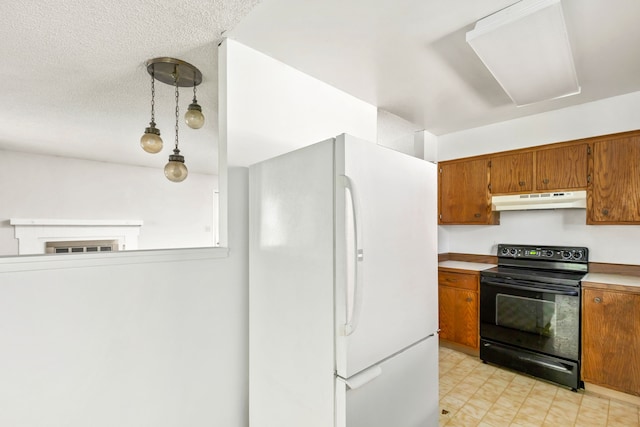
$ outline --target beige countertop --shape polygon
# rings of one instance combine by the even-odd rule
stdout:
[[[582,282],[592,282],[606,284],[626,286],[636,287],[640,287],[640,277],[636,276],[623,275],[617,274],[595,273],[589,273],[583,278]]]
[[[613,285],[612,289],[616,287],[626,287],[633,288],[629,291],[640,293],[640,276],[610,273],[587,273],[582,280],[583,283],[588,282],[606,285]],[[447,268],[474,271],[483,271],[495,267],[495,264],[476,262],[458,261],[449,260],[440,262],[437,266]]]
[[[496,266],[495,264],[479,263],[475,262],[453,261],[450,260],[439,262],[438,266],[441,267],[459,269],[463,270],[478,271],[486,270],[492,268]]]

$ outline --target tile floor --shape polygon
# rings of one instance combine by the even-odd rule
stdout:
[[[440,346],[440,426],[487,427],[566,427],[584,427],[609,426],[640,427],[640,414],[637,406],[588,394],[581,390],[577,392],[504,369],[483,363],[477,358]]]

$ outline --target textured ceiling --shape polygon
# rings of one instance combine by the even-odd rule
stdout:
[[[139,139],[150,119],[150,77],[144,65],[146,60],[156,57],[175,57],[197,66],[203,72],[203,82],[198,88],[198,98],[206,118],[205,127],[194,131],[181,122],[180,147],[191,170],[212,171],[217,161],[215,146],[217,142],[217,46],[222,39],[222,32],[230,30],[259,0],[151,0],[131,1],[73,0],[59,1],[27,0],[18,2],[4,1],[0,3],[0,58],[0,79],[3,83],[0,95],[0,147],[20,151],[44,152],[75,157],[162,167],[174,143],[175,107],[173,88],[162,83],[156,83],[156,122],[166,146],[161,154],[151,155],[140,150]],[[182,113],[192,98],[192,90],[182,88],[180,106]]]
[[[166,144],[162,154],[150,155],[139,149],[139,138],[150,120],[150,78],[144,67],[145,60],[160,56],[172,56],[196,65],[203,72],[203,82],[198,88],[198,98],[206,118],[205,128],[196,131],[181,125],[180,146],[191,171],[210,171],[216,162],[217,118],[217,46],[225,34],[357,97],[419,125],[437,135],[640,90],[640,24],[640,0],[562,0],[582,91],[580,95],[516,108],[463,39],[475,21],[515,2],[511,0],[262,0],[159,0],[123,1],[73,0],[0,2],[0,81],[0,149],[42,152],[77,157],[162,167],[173,144],[174,104],[172,87],[156,83],[156,121]],[[181,90],[181,110],[189,104],[191,91]]]

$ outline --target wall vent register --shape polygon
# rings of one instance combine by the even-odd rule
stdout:
[[[62,241],[46,242],[45,254],[59,254],[82,253],[88,253],[109,252],[118,251],[118,240],[104,240],[100,241]]]

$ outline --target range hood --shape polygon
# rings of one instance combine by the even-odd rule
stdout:
[[[559,192],[545,193],[492,196],[492,211],[521,210],[552,209],[571,208],[586,208],[586,191],[573,191],[571,192]]]

